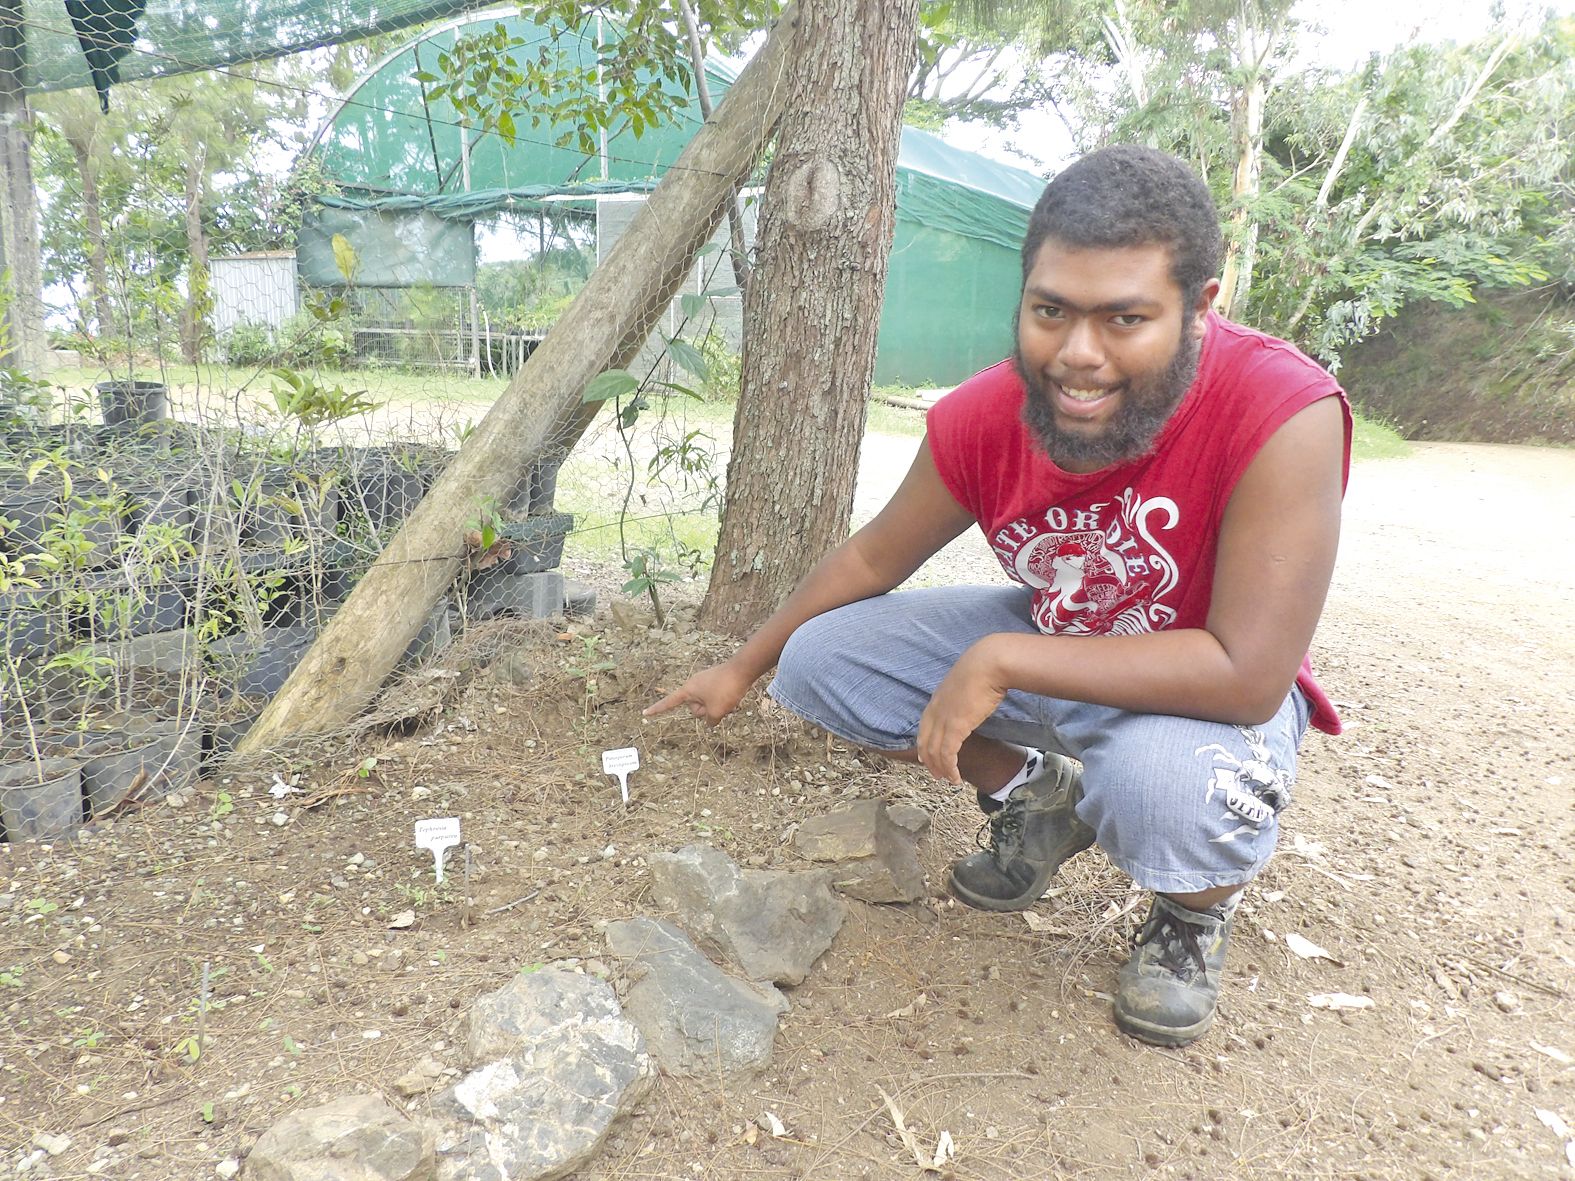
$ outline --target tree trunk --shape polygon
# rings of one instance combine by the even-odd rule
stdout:
[[[916,48],[917,0],[893,0],[877,5],[848,0],[813,0],[802,8],[804,44],[815,48],[798,57],[762,205],[756,260],[746,298],[743,377],[716,559],[699,620],[709,628],[740,636],[756,627],[825,553],[847,536],[895,214],[895,174],[902,107]]]
[[[202,200],[204,184],[205,150],[201,145],[194,145],[188,157],[185,188],[185,230],[188,254],[188,292],[182,315],[180,332],[183,357],[188,364],[196,365],[201,362],[202,346],[207,326],[207,312],[210,298],[207,239],[202,224]]]
[[[1261,164],[1263,107],[1266,99],[1266,85],[1260,75],[1249,81],[1239,101],[1240,108],[1236,122],[1238,159],[1234,175],[1233,195],[1238,205],[1230,217],[1234,230],[1225,263],[1219,300],[1221,314],[1228,317],[1240,311],[1249,293],[1258,226],[1247,205],[1258,196]]]
[[[81,182],[83,218],[87,247],[88,278],[95,321],[93,332],[95,339],[105,337],[113,331],[114,326],[109,283],[106,244],[103,219],[102,200],[98,184],[98,167],[92,153],[92,144],[74,135],[66,136],[77,162]]]
[[[261,750],[279,739],[332,729],[348,721],[371,699],[464,563],[464,525],[487,503],[507,503],[537,458],[572,448],[601,405],[581,402],[582,392],[599,371],[628,364],[691,270],[696,253],[715,231],[736,182],[754,166],[783,109],[785,90],[779,81],[802,43],[795,9],[789,5],[766,42],[742,72],[717,113],[694,137],[578,296],[490,410],[436,484],[396,534],[240,744],[241,754]]]
[[[690,0],[679,0],[681,13],[686,27],[697,97],[704,120],[709,120],[713,113],[713,106],[705,73],[703,48],[698,19]],[[742,210],[740,206],[738,186],[728,204],[726,215],[729,229],[731,266],[734,282],[741,295],[747,292],[750,270]]]
[[[36,376],[42,374],[47,346],[43,315],[39,229],[31,163],[32,117],[23,88],[25,44],[20,0],[0,0],[0,276],[9,273],[9,288],[0,294],[0,313],[11,347],[10,355],[0,359],[0,365],[17,368]]]

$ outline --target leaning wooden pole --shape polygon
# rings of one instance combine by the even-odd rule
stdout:
[[[797,49],[798,9],[790,6],[715,112],[674,163],[587,285],[515,377],[437,482],[352,592],[237,749],[246,754],[290,738],[342,726],[367,705],[415,636],[437,600],[451,586],[465,558],[462,533],[486,503],[505,503],[540,456],[564,453],[582,434],[600,406],[580,401],[586,385],[601,371],[625,366],[632,359],[691,268],[698,250],[712,236],[738,181],[754,167],[782,112],[787,74]]]

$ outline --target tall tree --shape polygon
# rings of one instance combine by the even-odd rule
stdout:
[[[38,216],[30,156],[34,122],[23,84],[26,71],[23,12],[20,0],[0,0],[0,284],[0,327],[5,328],[6,356],[0,356],[0,368],[13,367],[36,375],[42,368],[47,341],[44,331],[41,271],[37,246]]]
[[[847,535],[895,212],[895,174],[903,101],[915,52],[918,0],[892,0],[876,6],[855,0],[809,0],[801,10],[804,52],[797,55],[788,81],[788,100],[762,202],[757,261],[746,300],[743,375],[716,558],[700,618],[707,627],[735,634],[746,633],[768,615],[819,558]]]
[[[47,200],[42,229],[48,280],[76,291],[85,275],[88,295],[77,311],[78,328],[105,356],[148,341],[149,283],[170,294],[183,281],[184,295],[175,302],[183,358],[195,363],[209,334],[208,257],[216,241],[251,249],[273,244],[254,240],[279,163],[294,146],[294,128],[304,114],[302,66],[298,59],[130,84],[117,88],[110,114],[102,114],[90,90],[44,93],[36,101],[40,133],[35,158]]]

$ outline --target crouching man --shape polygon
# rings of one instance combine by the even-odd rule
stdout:
[[[873,521],[825,557],[772,617],[728,661],[697,673],[646,713],[683,708],[715,724],[775,665],[770,694],[790,710],[856,745],[922,764],[941,779],[972,784],[989,819],[991,845],[951,866],[950,889],[970,906],[1005,912],[1033,906],[1062,863],[1095,843],[1153,899],[1116,988],[1116,1024],[1146,1042],[1180,1046],[1204,1034],[1213,1020],[1237,897],[1272,855],[1306,726],[1338,733],[1339,721],[1304,659],[1331,580],[1349,452],[1350,412],[1334,379],[1291,346],[1214,314],[1222,246],[1217,212],[1203,183],[1175,159],[1148,149],[1115,146],[1081,158],[1047,185],[1027,230],[1014,357],[976,375],[932,407],[925,441],[898,492]],[[1014,585],[892,591],[946,543],[977,523]]]

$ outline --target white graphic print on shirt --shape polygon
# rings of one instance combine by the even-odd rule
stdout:
[[[1145,633],[1166,628],[1176,617],[1176,610],[1160,601],[1180,582],[1177,564],[1153,533],[1173,530],[1180,519],[1177,504],[1167,496],[1144,499],[1130,487],[1116,499],[1070,510],[1057,506],[1037,516],[1020,518],[996,531],[990,541],[1007,575],[1034,589],[1033,619],[1040,631],[1050,634],[1105,635]]]

